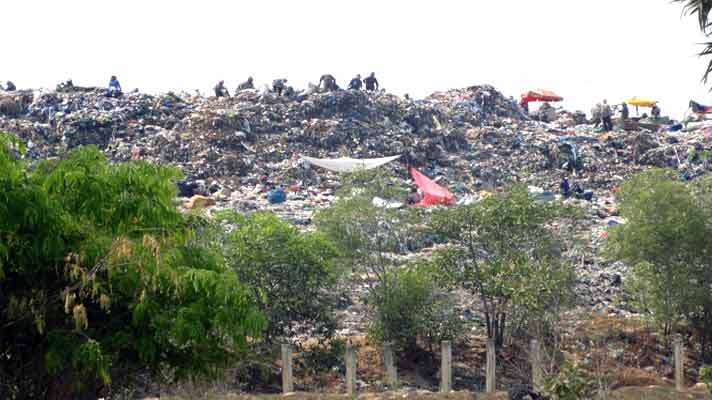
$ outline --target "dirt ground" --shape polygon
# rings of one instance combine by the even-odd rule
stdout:
[[[706,392],[699,390],[690,390],[678,393],[674,388],[657,386],[648,387],[631,387],[623,388],[613,391],[609,396],[598,398],[602,400],[705,400],[712,399]],[[507,393],[502,392],[490,395],[468,392],[455,392],[445,395],[437,393],[426,393],[412,392],[408,393],[398,392],[386,392],[384,393],[367,393],[359,394],[358,398],[362,400],[397,400],[401,399],[412,400],[503,400],[508,399]],[[345,395],[309,393],[295,393],[284,396],[278,395],[227,395],[211,397],[206,397],[206,400],[335,400],[344,400],[349,398]],[[188,400],[188,397],[167,397],[171,400]],[[154,400],[149,398],[143,400]]]

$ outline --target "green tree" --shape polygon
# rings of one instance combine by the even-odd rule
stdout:
[[[621,260],[633,266],[629,286],[639,308],[662,326],[664,333],[668,334],[681,324],[689,324],[698,331],[700,339],[700,350],[703,358],[708,359],[707,350],[712,332],[712,260],[710,251],[712,227],[712,204],[709,199],[712,189],[712,182],[709,178],[700,180],[693,184],[680,181],[674,171],[657,170],[639,174],[623,185],[618,197],[621,214],[628,222],[611,229],[606,250],[609,257]]]
[[[17,155],[22,152],[21,144],[7,134],[0,136],[0,360],[0,398],[94,399],[116,378],[147,370],[157,373],[170,372],[175,379],[213,375],[239,357],[249,340],[259,336],[264,323],[251,295],[226,266],[218,248],[204,239],[203,233],[214,228],[199,216],[180,214],[172,204],[176,191],[174,183],[180,174],[174,169],[156,166],[143,162],[111,165],[96,148],[80,148],[69,153],[66,159],[41,163],[33,168]]]
[[[382,282],[376,287],[369,298],[375,317],[371,326],[371,337],[379,341],[390,341],[402,352],[407,354],[415,352],[418,346],[418,339],[424,342],[432,352],[433,345],[445,340],[452,340],[462,333],[462,325],[450,295],[438,281],[438,271],[430,264],[415,264],[388,272],[387,286]]]
[[[428,322],[442,321],[440,310],[434,307],[444,303],[440,300],[428,307],[427,302],[435,300],[434,283],[428,275],[414,270],[398,271],[405,266],[395,256],[415,242],[422,240],[423,231],[419,227],[422,222],[421,210],[414,208],[404,208],[392,207],[393,203],[405,199],[407,192],[396,180],[379,172],[366,171],[346,177],[344,187],[338,192],[338,200],[328,208],[318,213],[314,218],[318,229],[337,243],[344,264],[351,265],[355,280],[361,279],[368,292],[365,300],[370,307],[374,338],[393,342],[408,350],[413,350],[418,334],[425,332],[425,318],[428,314],[434,318]],[[374,202],[375,197],[385,201]]]
[[[436,255],[435,261],[450,278],[453,283],[466,289],[481,299],[488,337],[493,338],[499,347],[503,344],[508,318],[516,314],[527,314],[537,319],[558,312],[559,308],[569,303],[575,281],[572,266],[562,263],[562,240],[552,228],[553,223],[565,214],[562,209],[554,204],[539,204],[531,199],[525,187],[516,187],[504,193],[487,198],[481,202],[467,206],[443,210],[433,218],[432,229],[448,241],[449,246]]]
[[[298,335],[327,338],[332,336],[336,327],[334,313],[337,297],[336,285],[341,274],[336,262],[337,249],[322,233],[302,233],[295,227],[270,213],[256,213],[246,216],[240,216],[233,213],[225,213],[220,217],[236,226],[228,235],[225,242],[228,262],[243,283],[248,284],[268,322],[266,337],[268,342],[293,338]]]

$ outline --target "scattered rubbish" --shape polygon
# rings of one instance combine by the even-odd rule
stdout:
[[[186,209],[203,208],[210,214],[226,208],[242,212],[269,210],[305,230],[312,229],[312,214],[332,204],[341,185],[341,171],[374,167],[381,168],[414,190],[420,204],[473,204],[516,184],[530,185],[533,198],[543,202],[561,201],[583,209],[584,218],[569,230],[586,244],[583,259],[572,260],[579,276],[578,291],[584,301],[602,308],[614,307],[611,291],[620,290],[601,277],[626,273],[626,265],[604,261],[599,255],[609,228],[625,222],[619,218],[614,194],[624,181],[635,173],[656,167],[677,167],[685,180],[709,174],[708,154],[712,151],[712,122],[697,114],[682,122],[663,119],[629,118],[604,133],[580,111],[567,111],[549,104],[539,115],[526,116],[517,98],[504,96],[492,86],[484,85],[437,92],[422,99],[404,98],[380,91],[336,90],[285,90],[280,97],[270,90],[240,89],[231,97],[206,97],[186,93],[148,94],[129,91],[117,97],[106,97],[106,89],[63,85],[59,91],[0,91],[0,130],[15,133],[27,146],[27,159],[50,159],[80,145],[96,145],[114,163],[132,160],[177,166],[185,177],[175,185]],[[402,207],[406,199],[375,199],[374,204],[384,207]],[[561,196],[560,184],[565,176],[571,184],[570,196]],[[635,98],[640,107],[655,101]],[[271,187],[280,188],[280,194],[269,195]]]

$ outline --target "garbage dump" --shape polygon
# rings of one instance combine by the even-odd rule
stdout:
[[[599,250],[606,239],[606,227],[624,222],[618,215],[614,194],[621,183],[635,172],[654,167],[676,168],[686,180],[698,177],[710,171],[709,155],[712,150],[712,126],[705,122],[692,123],[672,132],[666,119],[620,121],[611,132],[603,132],[582,113],[551,108],[545,118],[530,119],[516,100],[486,85],[438,92],[419,100],[378,92],[346,90],[291,92],[278,96],[268,91],[242,89],[232,97],[205,97],[184,93],[153,95],[135,92],[107,98],[105,89],[68,86],[59,91],[28,91],[0,92],[0,130],[16,134],[27,144],[27,157],[40,160],[55,157],[78,145],[96,145],[113,161],[120,162],[136,159],[179,166],[186,178],[177,185],[186,208],[268,210],[308,230],[314,211],[333,202],[341,174],[312,164],[313,159],[380,159],[397,156],[382,165],[411,187],[415,186],[408,167],[414,168],[443,189],[444,197],[459,205],[475,202],[514,184],[525,184],[540,202],[562,197],[560,187],[563,177],[587,195],[567,197],[563,200],[586,209],[586,219],[571,229],[586,244],[573,262],[579,273],[579,294],[585,305],[596,309],[627,312],[626,301],[614,302],[627,267],[619,263],[611,264],[599,258]],[[285,193],[285,201],[269,201],[266,194],[276,186]]]

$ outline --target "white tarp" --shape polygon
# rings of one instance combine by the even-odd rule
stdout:
[[[372,204],[373,206],[387,209],[396,209],[404,207],[404,203],[398,201],[388,200],[378,197],[374,197],[372,200]]]
[[[388,157],[369,159],[355,159],[347,157],[344,157],[336,159],[321,159],[304,156],[300,157],[303,159],[314,165],[336,172],[352,172],[363,169],[367,170],[376,168],[399,158],[400,155]]]

